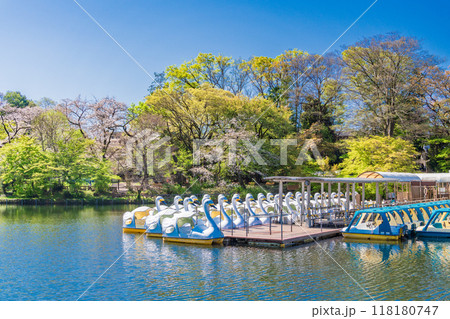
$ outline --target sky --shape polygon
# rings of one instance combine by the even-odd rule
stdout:
[[[56,101],[79,96],[89,99],[111,97],[128,104],[142,101],[152,80],[149,74],[163,71],[168,65],[177,65],[194,58],[201,52],[217,54],[247,59],[252,56],[276,56],[287,50],[297,48],[308,52],[322,54],[375,0],[341,1],[267,1],[229,0],[225,1],[131,0],[76,0],[133,58],[129,57],[73,0],[0,0],[0,92],[20,91],[34,101],[46,96]],[[334,45],[330,50],[338,50],[363,38],[382,33],[397,32],[403,35],[417,37],[428,51],[447,60],[444,64],[450,66],[450,1],[416,1],[378,0]]]

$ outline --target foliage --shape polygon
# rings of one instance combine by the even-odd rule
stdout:
[[[119,178],[110,173],[110,163],[92,156],[88,148],[92,142],[84,139],[79,131],[72,130],[70,138],[58,139],[55,144],[56,149],[52,151],[42,149],[39,142],[27,136],[20,137],[0,149],[0,175],[4,187],[10,187],[16,196],[25,197],[55,195],[66,191],[72,197],[81,195],[81,187],[93,183],[93,188],[99,193],[105,193],[108,189],[112,178]]]
[[[18,91],[7,91],[3,96],[3,100],[12,107],[18,108],[22,108],[35,106],[35,103],[32,101],[27,99],[25,95],[22,94]]]
[[[439,171],[444,172],[450,172],[450,138],[436,138],[428,141],[430,145],[429,151],[428,151],[430,159],[430,166],[433,167]]]
[[[48,157],[31,138],[24,136],[13,141],[0,149],[0,176],[3,186],[8,185],[12,186],[15,195],[27,197],[44,193],[50,182],[46,174],[47,170]]]
[[[20,196],[64,194],[69,197],[82,195],[79,189],[88,185],[98,193],[109,193],[110,179],[116,175],[125,180],[129,193],[138,190],[139,194],[160,189],[160,183],[166,184],[164,192],[184,192],[189,181],[195,185],[189,191],[232,189],[242,193],[249,183],[260,182],[265,175],[298,175],[303,176],[333,174],[340,168],[342,176],[357,175],[365,170],[410,171],[416,170],[415,158],[421,150],[421,163],[427,163],[427,169],[446,172],[449,168],[450,152],[450,71],[439,66],[441,61],[424,50],[417,39],[396,34],[383,34],[364,39],[347,47],[340,53],[319,55],[296,49],[288,50],[274,57],[254,56],[247,59],[237,59],[219,54],[203,53],[179,65],[172,65],[156,75],[144,100],[130,106],[108,97],[99,100],[67,99],[58,104],[44,97],[35,104],[19,92],[0,93],[0,165],[4,185]],[[314,152],[319,152],[323,160],[317,161]],[[303,150],[311,142],[316,149]],[[170,163],[166,163],[166,153],[171,156]]]
[[[348,152],[347,156],[340,165],[342,176],[356,176],[365,171],[380,171],[403,172],[412,172],[416,169],[415,158],[417,154],[412,143],[398,138],[375,136],[359,138],[346,141]]]
[[[359,42],[348,48],[342,54],[345,67],[344,72],[350,96],[358,105],[356,120],[362,125],[361,130],[371,134],[380,134],[391,137],[395,135],[404,134],[409,138],[423,135],[427,127],[423,128],[426,120],[420,99],[428,68],[439,63],[436,59],[424,52],[419,42],[413,38],[403,37],[396,34],[386,34],[372,37]]]

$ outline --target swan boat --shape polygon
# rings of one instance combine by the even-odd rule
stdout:
[[[173,215],[181,210],[179,204],[182,200],[181,196],[176,195],[174,199],[174,205],[169,207],[170,208],[163,209],[152,216],[149,216],[146,220],[145,225],[146,229],[145,232],[147,237],[151,237],[162,238],[162,223],[165,218],[173,217]],[[190,198],[185,198],[185,206],[186,204]]]
[[[191,212],[191,214],[182,214],[175,216],[174,223],[166,228],[163,233],[163,240],[169,242],[183,243],[207,245],[218,244],[222,244],[223,242],[224,236],[211,216],[210,211],[211,208],[217,210],[212,200],[206,199],[203,204],[204,213],[208,221],[208,225],[204,224],[199,224],[195,225],[194,219],[192,218],[197,212]]]
[[[123,218],[123,233],[142,233],[146,230],[145,226],[145,222],[148,217],[152,212],[151,208],[146,206],[142,206],[135,209],[133,211],[124,213]]]

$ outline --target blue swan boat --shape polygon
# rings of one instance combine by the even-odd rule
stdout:
[[[153,237],[162,238],[162,221],[166,218],[174,217],[172,216],[181,210],[179,204],[182,200],[181,196],[176,195],[174,201],[174,205],[170,207],[157,212],[157,213],[152,216],[149,216],[146,220],[145,225],[146,229],[145,232],[147,237]]]
[[[124,213],[123,218],[123,232],[128,233],[141,233],[145,232],[145,222],[148,217],[151,213],[151,208],[146,206],[142,206],[135,209],[133,211]]]
[[[195,212],[191,212],[192,216],[185,215],[175,216],[175,223],[166,228],[163,233],[163,240],[169,242],[196,244],[208,245],[217,244],[222,244],[223,242],[224,236],[210,215],[210,208],[217,210],[212,200],[206,199],[203,204],[204,212],[209,223],[208,226],[203,224],[195,225],[193,218],[192,218]]]

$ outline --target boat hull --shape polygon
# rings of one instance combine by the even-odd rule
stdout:
[[[160,233],[146,233],[147,238],[148,237],[155,238],[162,238],[162,234]]]
[[[416,235],[419,237],[426,238],[450,238],[450,232],[444,232],[426,231],[416,231]]]
[[[144,233],[146,229],[136,228],[131,228],[123,227],[123,233]]]
[[[163,237],[164,242],[171,242],[189,244],[201,245],[205,245],[222,244],[223,242],[223,238],[209,239],[198,239],[188,238],[168,237]]]
[[[344,238],[355,239],[371,240],[382,241],[400,241],[402,237],[402,235],[401,234],[397,235],[387,235],[371,234],[357,233],[353,233],[343,232],[342,234]]]

